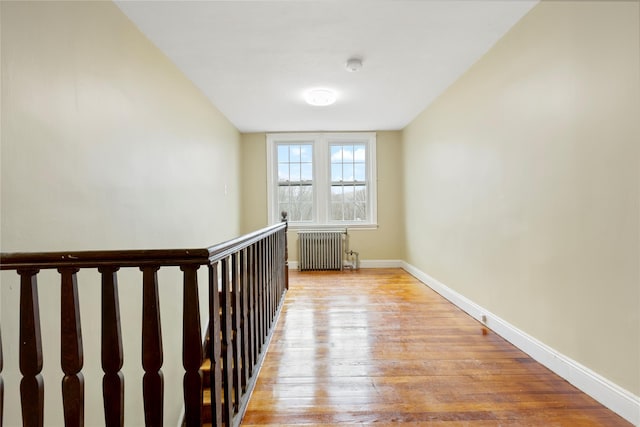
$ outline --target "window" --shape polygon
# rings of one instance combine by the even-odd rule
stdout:
[[[375,133],[321,133],[317,134],[267,134],[269,222],[274,223],[279,221],[281,211],[287,211],[291,227],[304,226],[331,226],[368,227],[376,226]]]
[[[331,194],[330,221],[366,221],[367,215],[366,145],[364,144],[340,144],[330,144],[331,182]]]
[[[295,222],[306,221],[311,221],[313,217],[313,145],[308,143],[295,144],[279,144],[277,148],[277,174],[278,212],[286,211],[289,215],[290,220]]]

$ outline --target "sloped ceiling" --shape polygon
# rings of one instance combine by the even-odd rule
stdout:
[[[396,130],[404,127],[497,42],[505,33],[535,5],[537,1],[432,0],[418,1],[344,1],[122,1],[116,3],[144,34],[176,64],[229,120],[242,132],[332,130]],[[330,87],[338,92],[336,104],[326,107],[312,107],[304,102],[302,93],[310,87]],[[364,66],[358,72],[347,72],[345,62],[352,56],[361,57]]]

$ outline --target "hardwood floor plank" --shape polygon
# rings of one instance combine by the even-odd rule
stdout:
[[[451,426],[630,426],[627,422],[538,363],[400,269],[359,270],[361,271],[300,273],[291,271],[287,297],[267,355],[243,421],[242,426],[332,426],[342,424],[358,425]]]

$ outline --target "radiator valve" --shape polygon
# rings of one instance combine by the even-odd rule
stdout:
[[[351,250],[350,250],[345,253],[352,259],[350,259],[350,263],[345,266],[346,268],[354,270],[359,270],[359,253],[355,251]],[[354,258],[355,255],[355,260]]]

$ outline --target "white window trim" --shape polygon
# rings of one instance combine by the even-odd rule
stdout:
[[[343,132],[341,133],[274,133],[266,135],[267,163],[267,193],[268,215],[269,224],[274,224],[280,221],[280,213],[275,202],[277,183],[277,167],[275,163],[277,159],[277,144],[282,142],[287,143],[312,143],[313,147],[314,210],[313,215],[313,220],[308,222],[289,222],[289,226],[294,229],[311,228],[377,228],[377,203],[376,132]],[[331,192],[329,146],[333,143],[344,143],[351,142],[363,143],[367,145],[367,171],[368,221],[329,221],[330,197]]]

